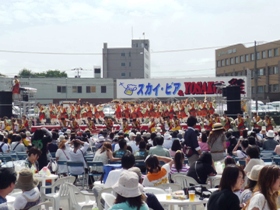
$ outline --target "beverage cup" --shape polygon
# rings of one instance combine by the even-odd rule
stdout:
[[[191,190],[188,191],[189,195],[189,201],[191,201],[191,202],[195,200],[195,191]]]
[[[171,200],[172,198],[171,194],[166,194],[166,200]]]

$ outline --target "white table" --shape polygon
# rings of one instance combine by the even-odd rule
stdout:
[[[189,201],[189,199],[183,200],[176,199],[166,200],[166,194],[156,194],[155,196],[157,197],[158,201],[162,204],[170,205],[187,206],[191,206],[192,208],[192,210],[196,210],[196,206],[201,204],[205,204],[209,201],[207,200],[209,199],[199,200],[197,196],[194,201]]]
[[[210,188],[214,188],[216,186],[213,186],[214,181],[219,180],[221,179],[222,175],[218,175],[218,174],[214,176],[208,176],[208,180],[210,181]]]
[[[36,179],[41,182],[43,187],[47,186],[46,185],[46,181],[49,180],[51,180],[51,184],[53,184],[53,181],[57,179],[58,177],[58,175],[52,174],[48,176],[42,176],[38,174],[34,174],[33,178]],[[44,194],[43,190],[46,188],[40,188],[40,191],[42,195]]]

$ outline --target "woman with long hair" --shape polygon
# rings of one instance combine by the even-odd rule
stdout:
[[[244,173],[243,169],[236,165],[228,165],[224,170],[221,178],[219,190],[216,191],[212,193],[209,199],[207,206],[207,210],[239,210],[240,208],[240,204],[238,196],[233,192],[235,192],[241,189],[244,182],[245,173]]]
[[[178,150],[182,150],[182,147],[180,143],[179,139],[175,138],[177,139],[174,139],[171,147],[169,150],[170,156],[171,157],[173,158],[175,155],[175,154]]]
[[[189,169],[189,166],[186,164],[184,164],[185,157],[184,153],[180,150],[177,150],[174,157],[174,164],[172,164],[170,171],[170,175],[178,173],[183,174],[185,174],[186,175]]]
[[[215,123],[213,126],[212,132],[210,134],[208,138],[208,143],[212,157],[214,161],[218,161],[223,160],[225,156],[226,144],[226,137],[224,133],[224,128],[221,123]]]
[[[254,188],[253,195],[250,200],[249,203],[245,209],[248,210],[277,210],[277,203],[278,191],[280,188],[280,170],[279,166],[273,165],[267,165],[269,166],[264,166],[261,170],[259,174],[258,181],[256,187]]]
[[[68,141],[64,139],[65,140],[60,141],[58,147],[58,149],[55,154],[56,160],[57,161],[69,161],[70,159],[69,155],[69,151],[67,150],[66,149],[65,143]],[[58,169],[57,173],[60,174],[64,175],[62,176],[67,176],[68,170],[68,169],[66,165],[58,165]]]
[[[108,164],[109,160],[112,161],[116,161],[121,159],[119,158],[115,158],[113,157],[112,146],[110,142],[104,142],[101,148],[97,150],[93,159],[94,162],[102,162],[104,164]]]

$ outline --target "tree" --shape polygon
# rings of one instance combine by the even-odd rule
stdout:
[[[67,73],[65,73],[65,71],[62,72],[58,70],[49,70],[46,72],[39,72],[41,73],[35,72],[34,73],[30,70],[26,69],[22,69],[19,73],[19,77],[26,78],[32,77],[35,78],[43,77],[50,78],[55,78],[68,77]]]

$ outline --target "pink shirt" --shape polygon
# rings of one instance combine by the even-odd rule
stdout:
[[[201,151],[209,151],[208,144],[205,142],[198,142],[201,149]]]

